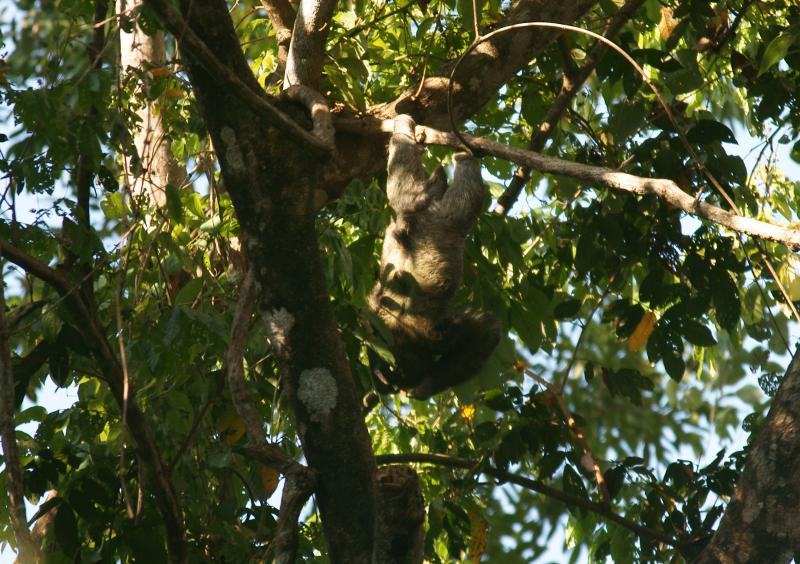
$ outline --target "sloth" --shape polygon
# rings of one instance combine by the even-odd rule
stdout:
[[[415,140],[415,123],[409,115],[398,115],[394,121],[393,133],[389,146],[387,196],[394,215],[385,232],[379,278],[369,297],[370,307],[390,330],[394,341],[392,348],[397,367],[396,371],[374,370],[380,392],[399,387],[412,397],[423,400],[469,379],[478,373],[500,340],[500,324],[491,314],[474,310],[452,311],[452,302],[461,283],[465,238],[476,223],[482,209],[485,191],[478,160],[468,153],[455,153],[453,178],[449,188],[443,168],[439,166],[427,180],[422,164],[421,151]]]

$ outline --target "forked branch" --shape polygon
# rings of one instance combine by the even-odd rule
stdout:
[[[262,92],[256,92],[220,61],[214,53],[191,28],[181,14],[166,0],[144,0],[144,3],[154,11],[183,48],[203,66],[209,74],[231,91],[234,95],[248,105],[266,120],[285,131],[292,139],[315,155],[320,156],[328,154],[330,149],[319,141],[314,135],[303,128],[269,101]]]

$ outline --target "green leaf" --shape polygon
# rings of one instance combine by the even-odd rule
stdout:
[[[541,326],[541,319],[532,312],[520,305],[512,305],[509,311],[512,328],[528,348],[532,350],[537,350],[541,344],[543,336]]]
[[[568,464],[564,467],[562,479],[563,491],[583,498],[586,497],[586,489],[582,478],[572,465]],[[570,506],[568,510],[575,515],[584,515],[586,510],[581,507]]]
[[[580,310],[581,300],[573,298],[574,299],[568,299],[558,304],[554,308],[554,318],[560,320],[574,318]]]
[[[717,142],[732,143],[736,144],[737,140],[730,128],[714,120],[706,119],[701,119],[687,132],[687,138],[690,142],[698,144],[705,145]]]
[[[114,192],[112,193],[106,193],[105,197],[100,204],[101,208],[107,219],[114,220],[120,220],[124,218],[128,215],[128,210],[124,194],[121,192]]]
[[[615,143],[622,143],[636,132],[640,127],[644,125],[647,114],[647,110],[642,103],[622,103],[612,108],[610,114],[607,131],[613,136]]]
[[[203,288],[203,278],[194,278],[187,283],[178,293],[175,298],[175,305],[191,305]]]
[[[790,152],[790,156],[795,162],[800,163],[800,140],[793,145],[791,150]]]
[[[680,382],[684,375],[686,366],[681,354],[679,354],[671,350],[666,350],[662,359],[669,377],[676,382]]]
[[[625,470],[624,466],[616,466],[607,470],[603,474],[604,479],[609,495],[612,500],[615,499],[624,484],[625,474]]]
[[[488,407],[496,411],[504,412],[513,408],[513,404],[510,399],[505,394],[503,388],[498,387],[486,391],[483,396],[483,403]]]
[[[697,68],[684,69],[671,73],[665,74],[665,82],[673,94],[681,94],[690,92],[698,89],[702,87],[704,83],[703,77]]]
[[[59,387],[64,387],[67,383],[67,379],[69,375],[69,353],[67,348],[60,344],[54,344],[50,349],[50,353],[48,361],[51,379]]]
[[[72,509],[68,504],[64,503],[59,505],[54,522],[54,531],[56,540],[60,548],[66,555],[71,556],[75,554],[80,546],[80,541],[78,535],[78,524]]]
[[[691,344],[706,347],[716,345],[717,343],[713,336],[712,332],[707,327],[696,321],[688,318],[678,325],[678,329],[682,336],[686,338]]]
[[[713,272],[713,282],[711,286],[712,298],[716,312],[716,319],[722,328],[730,330],[734,328],[740,319],[741,306],[738,289],[730,275],[725,271],[721,269],[715,269]]]
[[[41,406],[32,406],[19,412],[15,418],[15,425],[19,426],[20,425],[33,421],[41,422],[45,419],[48,413],[47,409]]]
[[[759,65],[759,70],[758,75],[760,76],[783,59],[787,54],[789,49],[795,41],[795,35],[785,31],[773,39],[767,47]]]
[[[166,197],[167,209],[170,217],[176,224],[184,224],[184,213],[179,190],[173,183],[168,183],[166,189]]]

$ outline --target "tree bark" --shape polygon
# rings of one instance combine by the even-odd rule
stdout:
[[[261,314],[267,322],[271,341],[282,343],[285,377],[281,381],[294,415],[306,458],[318,477],[315,491],[332,562],[359,563],[372,561],[374,516],[374,474],[376,469],[370,441],[338,331],[321,264],[313,215],[315,187],[325,166],[324,159],[312,158],[300,144],[286,142],[286,130],[271,125],[263,116],[238,98],[217,73],[210,72],[194,45],[181,43],[192,85],[200,103],[220,163],[222,174],[243,230],[246,249],[262,306]],[[183,0],[181,9],[188,26],[220,61],[251,93],[266,100],[242,53],[224,0]],[[169,5],[157,0],[146,0],[163,19]],[[289,102],[271,101],[292,112]]]
[[[421,485],[415,470],[409,466],[399,465],[390,465],[378,468],[376,477],[378,492],[377,499],[381,510],[376,520],[375,562],[382,564],[417,564],[422,562],[424,557],[425,505],[421,490]]]
[[[318,89],[325,56],[324,48],[330,26],[330,21],[336,6],[336,0],[302,0],[294,24],[291,43],[289,50],[284,80],[284,88],[299,84]]]
[[[170,139],[164,127],[160,101],[149,99],[143,89],[145,85],[138,82],[137,73],[145,73],[156,69],[165,71],[166,57],[164,33],[160,31],[147,35],[135,21],[132,25],[132,32],[126,32],[120,25],[120,72],[124,79],[137,81],[137,95],[142,105],[137,112],[140,122],[137,128],[132,132],[136,149],[139,157],[141,174],[137,173],[129,155],[123,155],[125,179],[133,196],[146,195],[151,202],[160,208],[166,204],[166,190],[168,183],[179,189],[184,179],[184,175],[171,152]],[[128,14],[142,4],[141,0],[117,0],[117,13]]]
[[[292,36],[292,30],[296,14],[288,0],[260,0],[275,31],[276,39],[278,46],[278,53],[279,69],[285,68]]]
[[[737,485],[733,498],[728,505],[716,532],[697,560],[696,564],[785,563],[800,554],[800,443],[800,348],[798,348],[765,420],[749,446],[746,465]]]

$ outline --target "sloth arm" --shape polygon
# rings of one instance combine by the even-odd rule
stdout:
[[[484,198],[484,185],[482,181],[480,162],[473,157],[465,153],[458,153],[453,156],[454,164],[454,171],[452,183],[443,196],[441,202],[441,213],[446,216],[466,233],[474,226],[482,210]]]
[[[415,124],[412,118],[406,115],[400,115],[394,119],[394,132],[391,138],[389,146],[387,193],[390,205],[397,214],[414,213],[422,210],[427,204],[428,199],[425,189],[425,172],[422,165],[420,152],[415,140],[414,133]]]

